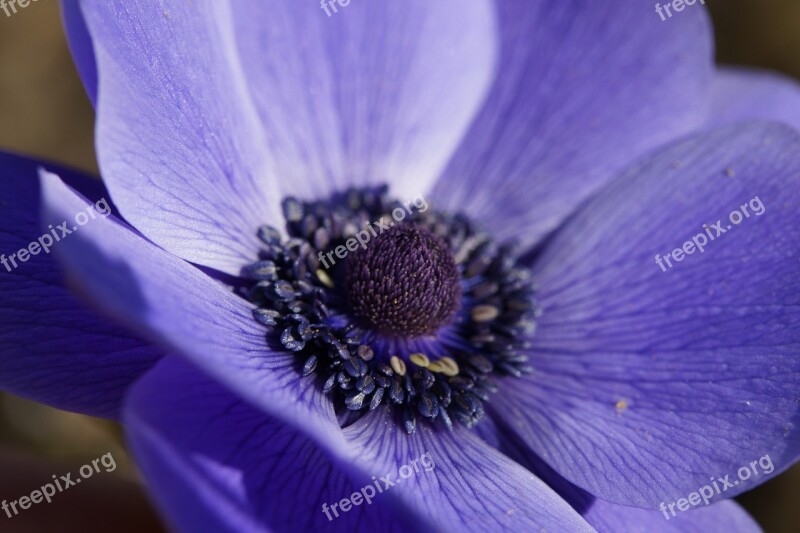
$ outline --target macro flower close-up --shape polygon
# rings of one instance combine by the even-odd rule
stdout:
[[[94,111],[94,146],[99,176],[11,150],[0,154],[0,390],[62,410],[111,420],[167,530],[188,532],[407,531],[762,531],[734,498],[785,472],[800,458],[800,223],[800,86],[788,77],[757,69],[716,65],[713,25],[704,1],[474,0],[62,0],[60,8],[69,50]],[[109,452],[69,476],[43,475],[0,495],[2,529],[50,509],[51,500],[74,495],[118,467]],[[8,0],[5,25],[39,6]]]

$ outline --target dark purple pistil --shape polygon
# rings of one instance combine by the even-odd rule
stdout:
[[[459,306],[461,296],[459,271],[448,245],[424,228],[413,225],[398,225],[385,232],[348,257],[346,268],[346,288],[350,305],[354,314],[364,325],[391,336],[414,337],[430,334],[451,321]]]

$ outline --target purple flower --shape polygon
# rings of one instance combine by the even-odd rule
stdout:
[[[5,155],[0,251],[16,251],[109,194],[121,216],[97,217],[52,245],[80,290],[131,335],[82,307],[59,285],[51,255],[40,253],[3,274],[1,379],[3,388],[64,408],[112,417],[122,410],[130,444],[160,506],[176,529],[188,531],[407,530],[757,530],[755,523],[729,499],[796,461],[800,334],[797,291],[800,136],[788,125],[742,120],[764,118],[800,125],[800,94],[791,82],[750,72],[714,71],[707,17],[699,5],[665,21],[648,6],[629,0],[613,8],[584,0],[352,2],[331,18],[316,2],[177,2],[161,5],[130,1],[65,3],[65,19],[75,59],[97,111],[97,151],[106,191],[49,164],[34,184],[35,162]],[[694,503],[705,487],[744,468],[755,472],[745,480]],[[43,226],[34,220],[41,193]]]

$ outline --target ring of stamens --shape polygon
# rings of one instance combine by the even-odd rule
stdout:
[[[317,375],[321,389],[330,394],[338,410],[362,413],[390,403],[406,431],[413,434],[420,418],[450,429],[454,418],[469,428],[485,416],[483,405],[496,390],[495,377],[518,376],[530,371],[524,351],[538,312],[533,300],[534,288],[527,269],[518,265],[513,245],[498,245],[463,216],[453,216],[430,209],[409,214],[397,231],[429,237],[447,246],[457,272],[458,286],[457,310],[430,315],[443,319],[433,328],[422,328],[405,315],[378,328],[366,315],[354,311],[352,287],[347,289],[347,260],[325,268],[319,257],[343,244],[372,221],[381,220],[403,205],[388,198],[387,188],[351,190],[326,202],[303,202],[289,197],[282,202],[289,237],[285,239],[277,229],[265,226],[257,232],[264,245],[259,260],[242,271],[253,284],[242,294],[255,304],[254,317],[269,328],[267,334],[297,356],[299,372],[306,376]],[[442,294],[453,296],[453,291],[439,288]]]

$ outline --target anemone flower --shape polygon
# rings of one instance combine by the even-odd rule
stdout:
[[[709,22],[698,4],[664,21],[642,2],[455,0],[387,2],[152,2],[65,2],[65,20],[75,59],[97,112],[96,145],[104,188],[72,172],[12,156],[3,156],[2,250],[26,250],[3,275],[1,384],[8,390],[60,407],[124,420],[130,445],[159,507],[180,531],[406,531],[621,531],[758,530],[731,498],[791,466],[800,448],[797,420],[800,384],[798,289],[800,136],[790,125],[749,120],[769,118],[800,125],[797,87],[784,80],[751,72],[714,70]],[[49,235],[72,284],[94,304],[89,311],[67,292],[41,239]]]

